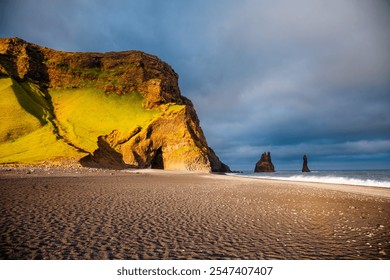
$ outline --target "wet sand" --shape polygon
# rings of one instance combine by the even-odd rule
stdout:
[[[169,172],[150,170],[128,171],[116,171],[79,168],[14,168],[0,167],[0,259],[252,259],[390,259],[390,189],[366,187],[239,178],[224,175]]]

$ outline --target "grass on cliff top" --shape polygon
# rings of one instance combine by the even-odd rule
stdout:
[[[97,149],[97,140],[98,136],[109,134],[115,129],[121,132],[122,137],[125,137],[138,126],[144,127],[163,112],[159,110],[154,110],[144,109],[142,105],[146,101],[140,93],[133,93],[124,95],[110,94],[106,94],[101,90],[91,88],[87,89],[50,90],[56,117],[62,135],[76,146],[91,153]]]

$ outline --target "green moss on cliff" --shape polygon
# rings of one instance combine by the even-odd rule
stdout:
[[[146,127],[153,121],[160,117],[164,113],[172,113],[181,110],[183,106],[175,105],[167,105],[160,110],[156,109],[145,109],[143,105],[145,101],[144,97],[136,92],[124,95],[112,94],[105,94],[102,89],[90,88],[56,90],[52,89],[45,93],[40,90],[35,84],[26,82],[19,83],[10,78],[1,78],[0,83],[0,109],[2,113],[0,117],[0,163],[20,162],[31,163],[57,158],[73,158],[77,159],[96,150],[98,137],[111,133],[114,129],[118,131],[121,138],[125,138],[137,127]]]
[[[53,132],[53,127],[50,125],[45,125],[36,130],[13,141],[4,142],[0,144],[0,163],[29,163],[31,164],[49,160],[53,163],[53,160],[63,160],[78,159],[86,154],[81,152],[64,142],[64,140],[58,138]]]
[[[20,102],[25,103],[24,101],[29,98],[20,86],[15,86],[11,78],[1,78],[0,83],[0,143],[8,141],[13,141],[22,136],[28,134],[41,127],[41,123],[39,119],[23,107]],[[38,111],[35,105],[31,103],[30,110],[31,112]],[[1,148],[0,155],[4,152]]]
[[[4,78],[0,80],[0,110],[2,113],[0,116],[0,163],[10,163],[15,162],[32,163],[60,157],[73,158],[78,158],[83,155],[56,135],[56,129],[51,121],[53,117],[49,104],[51,102],[45,98],[45,94],[40,91],[35,85],[26,83],[20,84],[10,78]]]
[[[89,88],[85,89],[49,90],[53,103],[56,118],[61,134],[71,142],[78,147],[89,152],[92,152],[97,149],[97,140],[98,136],[109,134],[115,129],[121,132],[124,138],[138,126],[145,126],[162,113],[160,110],[152,110],[144,109],[142,105],[145,100],[139,93],[134,93],[123,95],[111,94],[107,95],[101,90]]]

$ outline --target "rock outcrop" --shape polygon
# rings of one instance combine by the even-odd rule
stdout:
[[[303,161],[302,172],[310,172],[310,170],[308,166],[308,159],[306,155],[303,156]]]
[[[275,172],[275,169],[271,159],[271,155],[270,152],[266,153],[264,152],[261,156],[260,160],[257,162],[255,167],[254,172]]]
[[[104,53],[92,53],[62,52],[32,44],[17,38],[0,39],[0,78],[11,78],[14,84],[13,88],[20,85],[25,89],[33,85],[48,104],[44,110],[49,111],[52,132],[59,139],[82,154],[79,161],[84,165],[102,166],[113,168],[161,168],[171,170],[216,171],[225,172],[230,171],[229,167],[221,162],[207,143],[192,102],[181,95],[178,83],[178,75],[170,66],[155,56],[138,51],[131,51]],[[90,151],[81,144],[74,142],[71,137],[82,129],[71,131],[64,126],[64,120],[58,117],[58,104],[52,101],[51,91],[81,91],[85,89],[93,90],[99,93],[103,92],[107,96],[140,95],[143,100],[140,110],[146,114],[153,114],[153,117],[144,118],[138,125],[134,119],[120,119],[123,128],[129,122],[129,130],[125,129],[120,130],[114,124],[106,134],[98,135],[97,139],[87,139],[80,143],[92,141],[97,144],[97,149]],[[21,103],[25,109],[29,104]],[[57,159],[66,156],[59,154]],[[79,139],[85,136],[76,135]],[[97,128],[102,124],[96,123]]]

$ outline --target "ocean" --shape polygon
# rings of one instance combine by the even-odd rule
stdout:
[[[273,173],[256,173],[252,172],[234,173],[234,176],[269,179],[293,181],[315,182],[341,184],[380,187],[390,188],[390,170],[352,170],[344,171],[338,170],[336,171],[313,171],[309,173],[303,173],[299,171],[277,171]]]

